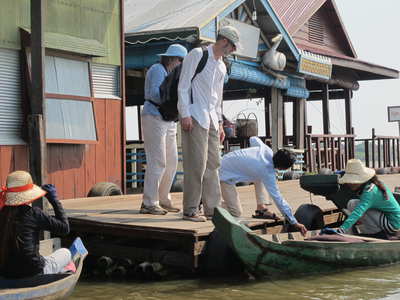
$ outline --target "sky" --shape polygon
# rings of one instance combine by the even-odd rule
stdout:
[[[400,25],[400,0],[336,0],[340,15],[357,54],[359,59],[365,61],[400,70],[400,36],[398,32]],[[390,80],[360,81],[360,90],[354,93],[352,109],[353,109],[353,125],[358,138],[371,137],[371,131],[374,127],[378,135],[399,136],[399,126],[397,122],[388,123],[387,106],[400,106],[400,79]],[[344,133],[344,125],[337,117],[344,118],[344,104],[341,100],[331,108],[332,120],[331,126],[333,133]],[[313,117],[311,122],[320,123],[317,110],[313,107],[307,110]]]
[[[336,0],[340,15],[357,54],[360,60],[400,70],[400,36],[398,32],[400,25],[400,0]],[[387,106],[400,106],[400,79],[390,80],[360,81],[360,89],[354,93],[352,104],[353,116],[353,124],[357,138],[366,138],[371,137],[372,128],[375,128],[377,135],[399,136],[399,126],[397,122],[388,123]],[[248,99],[250,100],[224,102],[224,114],[231,119],[235,119],[240,112],[248,113],[253,112],[257,115],[259,127],[259,135],[265,135],[264,120],[264,103],[258,99]],[[344,101],[340,100],[330,101],[331,130],[333,134],[341,134],[345,133]],[[322,133],[322,109],[320,101],[307,103],[308,125],[313,125],[313,133]],[[127,108],[127,140],[137,139],[137,131],[136,108]],[[291,113],[291,106],[286,104],[287,120],[287,134],[292,134]]]

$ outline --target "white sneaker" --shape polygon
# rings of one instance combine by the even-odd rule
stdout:
[[[206,218],[197,214],[189,215],[185,215],[184,213],[183,218],[185,220],[186,220],[194,222],[206,222],[207,220]]]

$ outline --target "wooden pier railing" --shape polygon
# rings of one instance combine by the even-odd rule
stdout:
[[[400,136],[383,136],[375,134],[375,129],[372,129],[372,137],[368,139],[357,139],[356,142],[360,142],[364,143],[364,149],[365,157],[364,155],[365,165],[368,167],[375,168],[400,167]]]
[[[355,135],[353,134],[342,135],[324,134],[314,134],[308,133],[306,136],[306,148],[305,152],[306,166],[308,172],[317,172],[322,168],[327,168],[333,170],[343,170],[348,159],[354,158],[355,148]]]

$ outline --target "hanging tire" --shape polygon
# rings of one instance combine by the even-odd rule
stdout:
[[[324,225],[323,213],[321,209],[317,206],[312,204],[303,204],[297,209],[295,214],[294,215],[298,222],[302,224],[309,230],[315,230],[323,228],[325,224]]]
[[[111,196],[122,195],[122,192],[119,186],[113,183],[107,182],[99,182],[92,187],[87,196],[88,197],[108,196]]]

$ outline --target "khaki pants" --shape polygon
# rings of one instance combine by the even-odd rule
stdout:
[[[193,129],[189,132],[182,129],[182,141],[183,159],[184,181],[183,206],[183,214],[188,215],[197,214],[200,201],[202,201],[205,215],[212,216],[215,207],[219,205],[221,197],[218,170],[220,166],[219,143],[219,134],[212,124],[208,130],[201,127],[195,119],[193,119]]]
[[[240,217],[243,211],[238,193],[235,185],[226,183],[221,181],[220,183],[221,187],[221,191],[223,200],[224,200],[224,204],[232,216],[236,217]],[[259,181],[254,182],[255,188],[255,193],[257,205],[263,204],[267,205],[271,204],[270,200],[266,196],[266,192],[263,184]]]
[[[167,206],[171,206],[171,200],[169,192],[176,172],[178,159],[176,140],[176,123],[163,121],[160,116],[146,115],[142,115],[142,130],[147,163],[145,175],[143,197],[143,204],[146,206],[153,206],[161,204]]]

